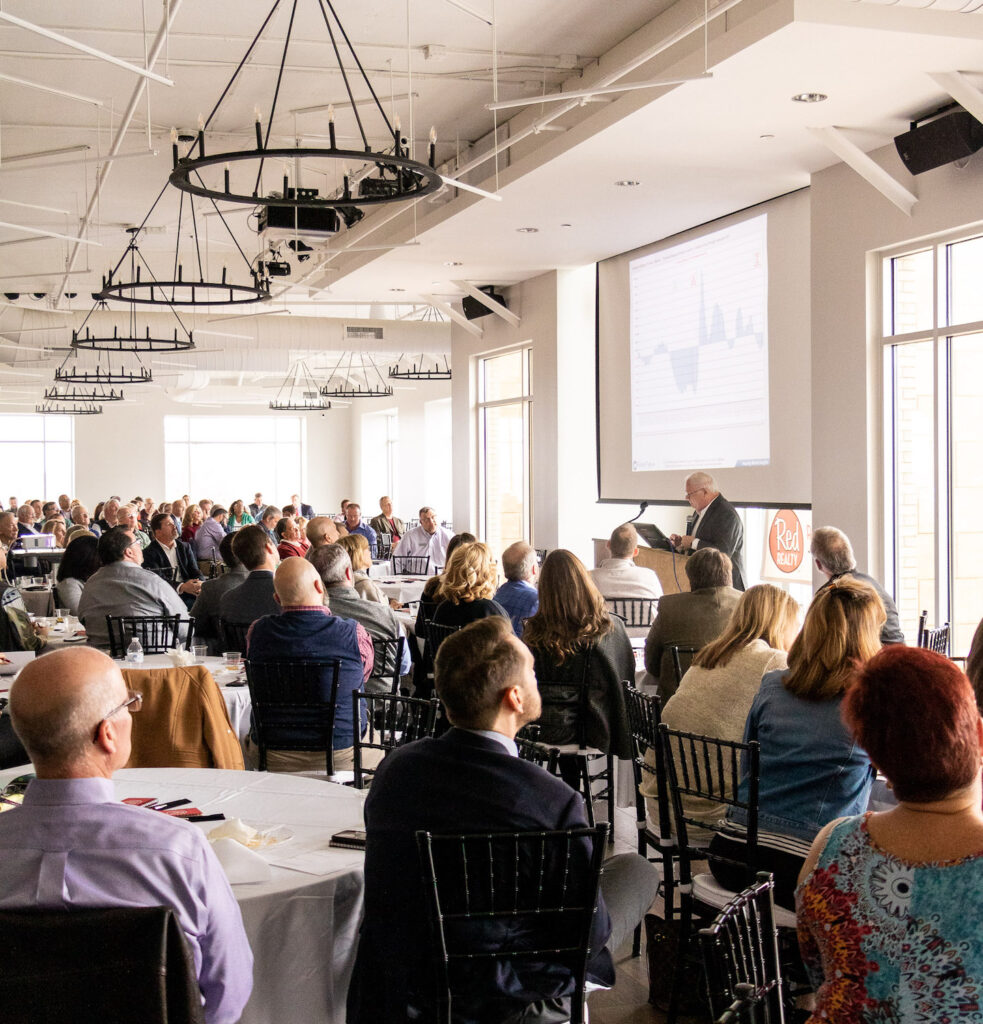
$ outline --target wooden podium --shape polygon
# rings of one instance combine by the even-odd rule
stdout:
[[[684,570],[686,556],[662,549],[655,549],[640,545],[634,560],[637,565],[655,570],[665,594],[690,591],[689,582]],[[599,565],[601,561],[610,556],[606,546],[606,539],[594,538],[595,566]]]

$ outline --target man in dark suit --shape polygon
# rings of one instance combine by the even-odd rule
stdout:
[[[514,739],[517,730],[540,715],[541,705],[530,652],[513,634],[509,620],[494,616],[470,624],[443,642],[436,659],[435,684],[453,728],[438,739],[426,739],[397,748],[379,767],[366,802],[365,914],[348,1003],[348,1024],[433,1020],[425,895],[414,836],[417,830],[447,833],[571,829],[586,825],[582,798],[559,779],[517,756]],[[469,1020],[479,1006],[482,1019],[548,1022],[569,1020],[568,999],[574,984],[568,972],[555,964],[506,961],[470,972],[470,991],[455,991],[455,1008]],[[610,952],[631,932],[654,900],[659,874],[645,859],[630,853],[607,860],[592,934],[588,978],[604,986],[613,984],[614,970]]]
[[[245,527],[234,534],[233,552],[249,574],[240,585],[223,593],[219,603],[219,618],[237,624],[250,624],[264,615],[281,613],[280,605],[275,601],[274,572],[280,562],[275,545],[267,538],[265,530],[261,526],[253,525]]]
[[[646,670],[658,683],[660,696],[664,702],[678,689],[670,645],[683,645],[699,648],[715,639],[721,634],[742,594],[732,586],[731,560],[713,546],[700,549],[685,561],[685,571],[691,587],[689,592],[663,595],[659,602],[658,612],[646,638],[644,659]]]
[[[857,571],[856,561],[850,540],[842,531],[833,527],[820,527],[813,531],[810,548],[817,570],[828,579],[816,594],[829,587],[833,581],[847,575],[866,583],[875,589],[884,604],[886,619],[880,634],[881,644],[904,644],[905,638],[900,626],[898,609],[895,602],[879,582],[867,574]]]
[[[315,516],[314,508],[309,504],[303,503],[298,494],[292,494],[290,503],[295,507],[295,514],[302,516],[305,520],[309,520]]]
[[[701,547],[717,548],[729,557],[732,563],[733,587],[740,591],[746,590],[743,551],[744,535],[743,524],[735,507],[721,495],[710,475],[703,472],[696,472],[686,479],[685,495],[694,512],[687,520],[685,536],[673,534],[670,539],[677,550],[691,553]]]
[[[176,572],[175,583],[177,591],[189,608],[193,605],[200,591],[204,579],[191,546],[178,538],[178,530],[172,516],[166,513],[157,513],[152,517],[150,525],[153,538],[143,553],[144,567],[152,570],[174,568]]]
[[[390,534],[392,545],[396,544],[406,532],[404,522],[393,514],[393,508],[391,500],[388,496],[384,496],[379,500],[381,514],[370,520],[370,525],[377,533]]]
[[[221,597],[227,592],[241,585],[248,578],[248,572],[234,555],[233,543],[237,533],[225,534],[220,546],[221,561],[228,567],[228,571],[217,577],[204,582],[200,593],[191,609],[191,613],[195,620],[195,638],[207,641],[209,655],[222,655],[223,644],[218,625]]]

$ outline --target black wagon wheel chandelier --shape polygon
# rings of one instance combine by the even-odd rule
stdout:
[[[339,149],[337,143],[333,109],[329,107],[329,146],[313,146],[269,147],[271,132],[299,0],[293,0],[265,132],[260,111],[257,106],[254,123],[256,143],[254,148],[206,154],[206,131],[267,28],[282,0],[274,0],[273,5],[207,119],[200,120],[197,138],[189,153],[182,157],[173,146],[173,168],[168,181],[182,191],[212,200],[256,206],[282,206],[334,210],[415,200],[439,190],[444,183],[435,169],[435,133],[431,131],[428,164],[415,160],[401,132],[399,118],[390,121],[330,0],[313,0],[324,22],[362,142],[362,149]],[[340,52],[339,37],[343,40],[384,124],[382,134],[393,143],[384,150],[373,150]],[[316,188],[302,187],[299,177],[304,161],[327,161],[337,167],[339,184],[331,195],[321,195]],[[263,187],[263,168],[269,162],[283,161],[282,190],[266,192]],[[296,178],[290,183],[289,163],[294,165]],[[232,168],[238,164],[239,170],[233,183]]]
[[[86,415],[98,415],[103,413],[103,407],[90,402],[82,401],[60,404],[56,404],[47,400],[42,403],[36,404],[35,409],[38,414],[47,415],[69,415],[73,416]]]
[[[364,353],[357,353],[359,365],[355,365],[356,352],[342,353],[328,377],[327,384],[319,389],[322,396],[347,399],[389,397],[394,393],[393,387],[387,384],[374,360]],[[364,382],[364,386],[359,381],[359,377]],[[347,364],[343,366],[347,355]]]
[[[287,374],[275,398],[269,402],[269,409],[276,411],[324,411],[332,408],[332,403],[323,397],[318,384],[305,361],[300,359]]]
[[[56,387],[46,388],[44,392],[44,398],[46,402],[69,404],[79,402],[115,402],[124,400],[124,391],[101,384],[94,384],[90,386],[72,384],[62,389]]]
[[[395,380],[421,381],[432,380],[452,380],[452,372],[446,355],[438,357],[422,353],[410,357],[409,365],[404,365],[404,354],[400,355],[396,363],[390,366],[388,370],[388,378]]]

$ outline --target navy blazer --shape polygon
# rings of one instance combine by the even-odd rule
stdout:
[[[176,558],[180,574],[187,580],[203,579],[195,554],[190,545],[183,541],[176,539]],[[157,540],[153,539],[143,552],[144,566],[149,569],[168,569],[171,564],[163,547]]]
[[[424,739],[396,749],[380,765],[366,800],[365,912],[348,1000],[348,1024],[393,1024],[407,1020],[407,1005],[423,1005],[430,978],[429,934],[422,874],[415,839],[417,829],[438,833],[497,832],[586,827],[583,799],[570,787],[535,764],[511,756],[496,740],[453,728],[438,739]],[[574,982],[567,972],[542,964],[502,961],[489,971],[471,1001],[465,992],[455,1006],[468,1018],[467,1003],[479,1004],[490,1019],[503,1019],[538,999],[572,994]],[[596,951],[589,964],[588,977],[605,985],[613,984],[614,970],[610,955],[603,945],[610,933],[610,919],[600,896],[590,946]]]
[[[700,542],[700,547],[706,546],[716,548],[729,556],[733,565],[732,585],[737,590],[742,591],[746,590],[743,548],[744,542],[743,524],[734,506],[719,493],[706,511],[694,535]]]

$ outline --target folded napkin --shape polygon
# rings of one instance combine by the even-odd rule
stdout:
[[[183,649],[175,648],[166,652],[174,667],[181,667],[194,664],[195,660],[194,652]]]
[[[231,885],[269,881],[272,876],[271,867],[259,855],[232,838],[220,838],[211,843],[213,849]]]

